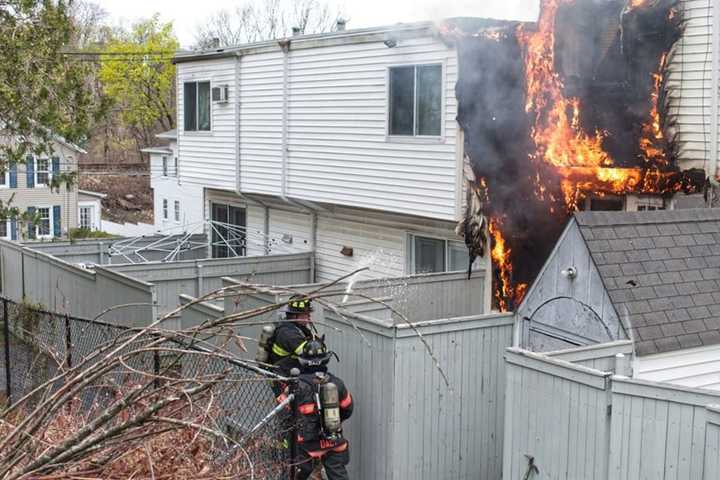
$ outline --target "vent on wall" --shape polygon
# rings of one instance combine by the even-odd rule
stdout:
[[[229,94],[229,89],[228,85],[220,85],[212,88],[212,101],[215,103],[227,103]]]

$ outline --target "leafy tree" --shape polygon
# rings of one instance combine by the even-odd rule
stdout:
[[[54,135],[60,135],[70,142],[81,144],[85,141],[91,124],[102,113],[103,105],[86,87],[86,80],[89,67],[87,63],[64,54],[73,34],[73,25],[69,18],[67,2],[61,0],[0,0],[0,136],[0,169],[4,169],[9,161],[23,161],[27,153],[46,154],[53,152]]]
[[[304,34],[321,33],[333,30],[341,15],[339,9],[322,0],[247,0],[232,11],[222,9],[210,17],[205,23],[196,29],[196,47],[201,49],[214,47],[215,41],[219,42],[219,46],[235,45],[285,37],[291,34],[294,27]]]
[[[154,141],[153,136],[159,129],[169,130],[175,127],[175,68],[171,60],[179,45],[173,33],[171,23],[161,23],[157,14],[150,19],[135,24],[130,31],[109,42],[102,53],[102,63],[99,76],[104,92],[119,110],[121,120],[132,132],[138,149],[148,146]]]

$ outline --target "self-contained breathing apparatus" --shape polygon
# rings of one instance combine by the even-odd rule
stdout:
[[[324,335],[319,338],[315,338],[306,344],[299,358],[300,364],[305,371],[316,369],[323,369],[315,372],[311,385],[314,391],[316,407],[316,414],[320,416],[321,434],[322,439],[336,441],[342,438],[342,426],[340,412],[340,401],[338,388],[324,368],[333,356],[339,361],[337,354],[326,349]]]
[[[270,357],[270,353],[276,328],[275,325],[270,324],[262,327],[262,330],[259,339],[255,360],[260,363],[268,363]]]

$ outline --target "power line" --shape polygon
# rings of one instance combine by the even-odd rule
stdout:
[[[174,51],[167,50],[165,51],[159,51],[137,52],[115,52],[93,51],[65,51],[60,53],[64,55],[75,56],[120,56],[136,56],[159,55],[167,55],[174,56],[176,52]]]

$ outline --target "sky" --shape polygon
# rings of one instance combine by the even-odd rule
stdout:
[[[341,0],[337,2],[350,20],[347,28],[361,28],[388,25],[400,22],[409,22],[429,20],[439,20],[443,18],[462,16],[482,17],[517,20],[535,20],[538,12],[538,0]],[[172,21],[181,46],[186,47],[193,44],[196,27],[203,22],[204,18],[221,9],[231,9],[243,2],[236,0],[205,0],[198,2],[171,0],[96,0],[113,18],[126,22],[132,22],[140,18],[148,17],[159,11],[164,21]]]

